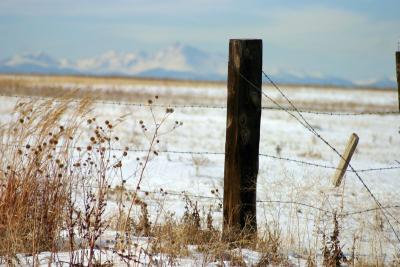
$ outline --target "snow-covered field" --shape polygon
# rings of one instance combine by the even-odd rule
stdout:
[[[127,187],[134,191],[137,181],[134,174],[138,167],[137,158],[143,159],[149,146],[149,137],[142,130],[140,120],[145,124],[150,134],[155,122],[165,115],[165,105],[172,105],[174,112],[160,130],[166,133],[159,137],[160,142],[156,146],[159,156],[152,154],[141,184],[142,197],[149,205],[151,220],[155,220],[161,210],[174,212],[178,218],[183,215],[185,203],[180,192],[185,192],[205,210],[212,206],[215,227],[221,227],[222,211],[220,207],[222,192],[216,197],[215,191],[223,192],[224,156],[226,117],[226,109],[218,107],[226,105],[226,89],[221,86],[198,88],[153,86],[149,85],[121,86],[96,85],[86,89],[108,91],[116,88],[133,94],[149,93],[160,98],[153,98],[154,106],[151,111],[149,107],[140,107],[121,101],[122,105],[94,102],[92,114],[99,121],[109,120],[115,123],[122,117],[122,122],[114,129],[121,141],[121,147],[144,151],[130,151],[122,168]],[[347,172],[344,183],[337,190],[330,184],[335,169],[307,165],[290,161],[261,156],[257,188],[258,209],[257,218],[261,234],[267,227],[276,227],[281,231],[283,250],[295,265],[303,264],[310,250],[321,255],[322,243],[322,232],[331,233],[333,226],[331,215],[320,210],[326,210],[343,214],[371,209],[372,211],[346,216],[339,216],[340,239],[344,254],[350,255],[353,245],[360,257],[373,258],[384,257],[387,262],[399,251],[400,245],[381,212],[375,210],[377,205],[354,173]],[[303,113],[308,122],[334,147],[342,153],[352,132],[357,133],[360,139],[356,152],[351,163],[356,170],[395,167],[391,169],[360,172],[360,176],[383,206],[398,206],[387,210],[396,218],[400,218],[399,199],[400,187],[400,146],[400,123],[398,114],[345,116]],[[284,111],[265,109],[262,111],[260,153],[334,167],[338,164],[339,158],[333,151]],[[397,107],[397,93],[392,91],[293,87],[284,91],[291,100],[302,109],[313,110],[347,112],[374,111],[395,111]],[[17,98],[0,97],[0,119],[2,123],[6,122]],[[274,88],[265,86],[265,93],[285,106],[289,106]],[[193,252],[193,259],[182,259],[181,264],[189,266],[197,263],[200,256]],[[250,264],[258,257],[255,252],[244,252]],[[218,108],[178,107],[183,104],[188,105],[195,104]],[[400,233],[400,226],[394,219],[389,217],[396,231]],[[263,106],[274,107],[273,103],[264,98]],[[107,212],[112,215],[114,205],[109,205]],[[182,125],[170,131],[177,123]],[[160,194],[160,189],[170,194]],[[121,182],[116,180],[114,186]],[[70,84],[65,87],[75,87]]]

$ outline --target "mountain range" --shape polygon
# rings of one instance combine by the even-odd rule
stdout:
[[[194,47],[176,43],[153,53],[137,52],[122,53],[114,51],[110,51],[98,56],[89,58],[84,58],[73,61],[65,59],[56,59],[43,52],[20,54],[8,58],[0,59],[0,73],[48,74],[71,75],[95,75],[128,76],[180,79],[221,81],[226,80],[227,74],[227,57],[221,54],[205,52]],[[286,71],[275,71],[270,73],[271,78],[277,83],[292,84],[325,85],[330,85],[350,87],[353,86],[392,88],[396,87],[396,83],[394,79],[386,78],[362,82],[356,82],[332,76],[316,75]]]

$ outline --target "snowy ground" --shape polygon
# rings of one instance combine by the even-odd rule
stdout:
[[[258,222],[261,232],[268,225],[274,225],[280,229],[283,237],[283,248],[295,264],[300,264],[307,250],[320,252],[322,247],[320,231],[328,232],[333,228],[330,216],[316,209],[296,204],[288,204],[283,202],[299,202],[327,210],[343,213],[365,210],[377,206],[354,173],[347,172],[344,185],[335,190],[330,181],[335,170],[306,165],[293,162],[260,156],[260,165],[257,188],[258,208]],[[142,194],[143,198],[149,205],[151,215],[157,216],[162,201],[164,210],[175,212],[178,217],[184,213],[184,203],[179,193],[184,191],[200,204],[206,211],[212,204],[215,227],[221,226],[222,214],[218,199],[203,198],[194,196],[216,197],[210,190],[223,191],[224,155],[167,153],[162,151],[224,153],[226,117],[226,109],[192,108],[176,108],[163,129],[167,131],[178,121],[184,125],[160,137],[159,156],[152,156],[140,187],[142,191],[154,192],[147,195]],[[348,139],[354,131],[361,139],[351,163],[355,169],[363,169],[400,166],[400,136],[399,115],[329,116],[331,115],[302,114],[316,130],[339,151],[343,152]],[[287,113],[275,110],[262,110],[260,153],[310,162],[328,166],[337,166],[339,159],[332,150],[306,130]],[[393,91],[322,89],[299,87],[284,91],[291,100],[302,109],[338,111],[358,111],[397,110],[397,93]],[[380,212],[373,211],[339,218],[341,230],[341,244],[345,253],[349,254],[356,236],[355,244],[360,257],[385,257],[389,261],[399,248],[399,243]],[[143,133],[139,123],[142,119],[145,125],[153,125],[153,118],[149,108],[134,106],[96,103],[92,111],[98,121],[115,121],[122,115],[125,119],[115,130],[121,140],[121,147],[127,146],[132,149],[147,150],[149,141]],[[155,104],[194,104],[225,106],[226,89],[222,87],[194,88],[176,88],[147,85],[117,88],[134,94],[146,91],[161,97]],[[400,190],[400,168],[391,170],[360,172],[362,178],[383,206],[400,205],[398,197]],[[127,180],[127,187],[133,190],[137,182],[134,178],[138,157],[142,159],[146,152],[129,152],[122,171]],[[6,120],[16,98],[0,97],[0,111],[2,124]],[[264,87],[265,93],[286,106],[282,97],[272,87]],[[153,107],[156,119],[162,117],[165,112],[165,107]],[[181,265],[196,264],[196,259],[182,259]],[[396,218],[400,218],[400,209],[393,208],[389,210]],[[89,89],[108,90],[113,89],[98,85]],[[271,108],[274,104],[263,98],[263,105]],[[396,231],[400,232],[400,225],[391,219]],[[173,194],[163,195],[157,193],[162,189]],[[380,221],[384,221],[383,228],[377,230]],[[254,255],[250,253],[248,264]],[[107,211],[112,214],[112,207]]]

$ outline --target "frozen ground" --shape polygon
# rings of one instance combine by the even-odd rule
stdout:
[[[257,191],[258,205],[258,221],[261,231],[271,225],[280,228],[283,238],[283,248],[295,264],[300,264],[307,250],[320,252],[322,247],[321,231],[330,232],[333,226],[329,215],[317,209],[293,203],[298,202],[329,211],[336,211],[340,214],[377,208],[375,203],[353,172],[347,172],[344,185],[335,190],[330,181],[335,170],[266,157],[260,157]],[[174,112],[163,128],[166,132],[178,121],[184,124],[159,138],[161,142],[157,145],[159,156],[152,155],[140,189],[151,193],[141,195],[149,205],[151,215],[156,216],[160,208],[160,202],[165,211],[175,212],[178,217],[183,214],[184,206],[180,193],[184,191],[207,210],[211,204],[214,211],[214,222],[216,227],[221,226],[222,212],[219,206],[221,199],[209,199],[215,197],[211,190],[223,191],[224,155],[226,110],[219,108],[185,108],[175,107]],[[304,113],[303,115],[320,134],[339,151],[343,152],[348,139],[354,131],[361,139],[351,163],[355,169],[400,167],[400,135],[399,114],[385,115],[335,116]],[[262,111],[260,153],[336,167],[340,159],[332,150],[306,130],[288,114],[282,111],[266,109]],[[302,109],[337,111],[358,111],[397,110],[397,93],[393,91],[322,89],[297,87],[284,91],[291,100]],[[341,244],[345,253],[350,255],[354,239],[360,257],[385,257],[390,260],[399,248],[399,243],[380,212],[373,211],[339,218],[341,230]],[[99,103],[94,104],[92,112],[98,121],[110,120],[114,122],[123,115],[123,121],[115,130],[121,140],[121,148],[127,146],[131,149],[144,150],[148,149],[149,140],[142,131],[140,120],[152,131],[153,117],[149,108],[127,105],[123,105]],[[160,97],[155,104],[195,104],[225,106],[226,90],[220,87],[196,88],[177,88],[146,85],[117,88],[135,94],[149,92]],[[360,172],[362,178],[383,206],[399,206],[400,168],[387,170]],[[137,168],[137,157],[143,158],[147,152],[130,152],[123,166],[123,173],[127,180],[127,187],[133,190],[137,182],[133,175]],[[0,97],[1,123],[6,122],[16,98]],[[284,105],[284,99],[270,87],[265,87],[265,92]],[[153,107],[155,119],[163,117],[165,107]],[[91,88],[108,92],[117,89],[99,85]],[[392,207],[390,211],[396,218],[400,218],[400,210]],[[182,259],[182,264],[191,265],[197,261]],[[400,225],[391,219],[396,231],[400,232]],[[265,99],[262,105],[272,107],[273,103]],[[158,194],[161,188],[171,194]],[[217,152],[210,155],[196,152]],[[384,225],[381,229],[377,226],[382,220]],[[168,153],[164,151],[197,153]],[[112,214],[112,204],[107,211]]]

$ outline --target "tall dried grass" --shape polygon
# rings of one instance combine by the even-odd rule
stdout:
[[[17,259],[16,254],[21,253],[26,253],[34,255],[41,251],[56,251],[59,244],[59,238],[65,215],[65,208],[68,202],[68,196],[70,181],[70,174],[67,165],[71,156],[71,145],[82,121],[82,116],[87,112],[91,101],[83,100],[78,103],[67,99],[36,102],[32,101],[19,102],[13,112],[10,123],[1,126],[0,135],[0,228],[0,255],[6,257],[8,264]]]

